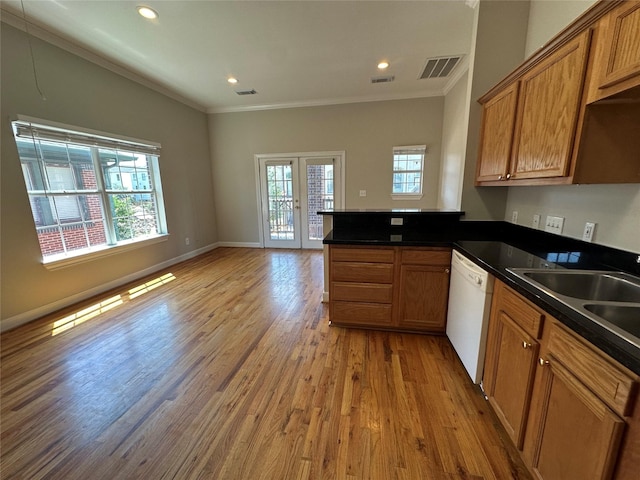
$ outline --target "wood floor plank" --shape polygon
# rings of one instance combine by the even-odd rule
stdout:
[[[321,252],[311,251],[221,248],[1,335],[0,353],[0,476],[4,479],[230,479],[316,479],[487,479],[530,478],[479,390],[470,382],[446,337],[330,327],[327,306],[322,303],[323,261]]]

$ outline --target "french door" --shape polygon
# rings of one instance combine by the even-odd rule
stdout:
[[[342,207],[342,164],[343,154],[338,155],[276,156],[266,155],[257,157],[259,191],[260,196],[261,232],[264,246],[270,248],[322,248],[323,230],[323,218],[316,213]]]

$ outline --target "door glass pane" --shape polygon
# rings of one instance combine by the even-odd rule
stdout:
[[[322,165],[307,165],[307,185],[308,225],[308,240],[323,240],[323,217],[317,214],[318,211],[331,211],[334,207],[334,172],[333,163]]]
[[[292,169],[292,165],[267,165],[267,194],[269,233],[271,240],[294,240],[294,223]]]

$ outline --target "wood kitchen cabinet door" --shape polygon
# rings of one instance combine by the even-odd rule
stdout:
[[[595,67],[597,87],[596,97],[590,100],[597,100],[640,85],[640,2],[625,2],[608,14],[600,23],[602,31],[599,38],[598,53]]]
[[[484,376],[483,383],[489,401],[515,445],[521,450],[522,447],[535,374],[535,368],[538,357],[539,346],[538,342],[520,328],[512,318],[503,311],[500,310],[492,314],[490,325]]]
[[[398,324],[400,328],[441,333],[445,331],[448,300],[449,278],[449,266],[430,265],[402,265],[400,273],[399,314]]]
[[[542,480],[605,480],[611,478],[616,460],[625,425],[624,421],[618,416],[576,377],[553,357],[549,356],[548,360],[541,360],[546,370],[540,385],[535,388],[541,394],[537,400],[542,403],[541,412],[535,430],[529,433],[536,436],[532,471]]]
[[[545,178],[567,176],[569,172],[578,118],[581,110],[581,105],[591,32],[589,29],[571,41],[522,76],[514,138],[511,179]]]
[[[509,172],[517,105],[518,82],[514,82],[502,92],[483,105],[483,113],[480,152],[476,175],[476,182],[506,180]]]

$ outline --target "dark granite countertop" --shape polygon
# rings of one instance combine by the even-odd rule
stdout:
[[[325,244],[383,245],[400,246],[452,246],[496,277],[618,361],[640,375],[640,349],[632,344],[511,273],[506,269],[519,267],[530,268],[562,268],[623,271],[640,277],[640,265],[637,261],[638,254],[580,241],[504,222],[482,221],[451,221],[437,216],[438,220],[419,224],[419,228],[412,228],[411,224],[402,228],[374,222],[373,229],[370,223],[351,223],[347,220],[337,227],[334,219],[334,229],[324,240]]]
[[[640,349],[597,323],[566,305],[559,300],[521,279],[510,272],[508,268],[562,268],[600,270],[620,270],[605,263],[599,262],[597,256],[584,251],[540,247],[536,249],[526,245],[520,245],[516,242],[508,243],[497,241],[474,241],[460,240],[453,243],[454,248],[478,264],[501,281],[518,292],[613,358],[640,375]]]

